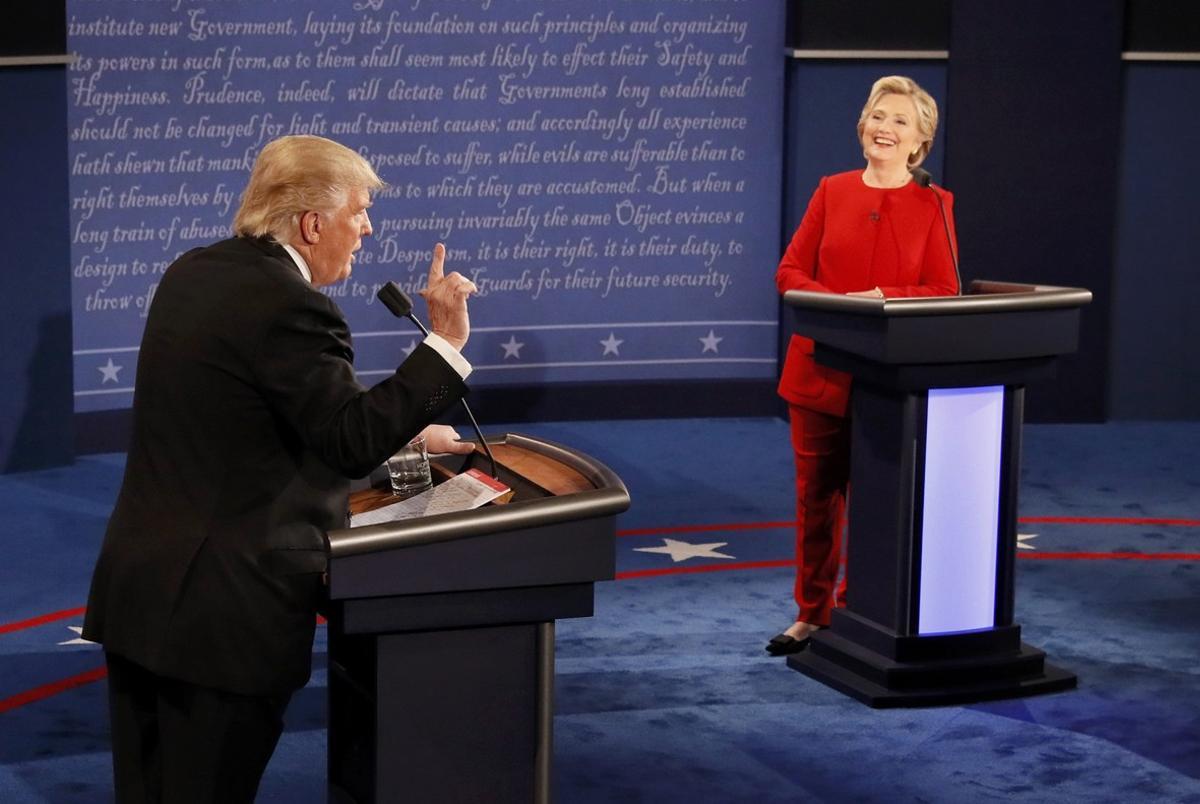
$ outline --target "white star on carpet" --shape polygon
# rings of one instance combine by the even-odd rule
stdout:
[[[616,339],[614,333],[610,332],[608,338],[599,342],[604,348],[602,356],[611,354],[619,356],[619,346],[624,342],[623,339]]]
[[[653,553],[659,553],[669,555],[675,563],[694,558],[722,558],[731,559],[736,557],[717,552],[716,548],[725,547],[728,543],[691,544],[667,538],[663,538],[664,545],[659,547],[641,548],[634,548],[635,551]]]
[[[68,626],[69,629],[78,636],[74,639],[56,643],[61,646],[68,645],[89,645],[98,644],[88,640],[81,638],[82,626]]]
[[[401,348],[403,352],[406,356],[410,356],[417,346],[418,342],[414,339],[410,341],[409,346]]]
[[[516,341],[515,335],[510,335],[510,339],[506,342],[499,345],[504,351],[504,360],[511,357],[520,359],[520,350],[526,344]]]
[[[102,384],[110,382],[119,382],[118,373],[124,366],[114,364],[110,356],[106,365],[97,367],[102,374]]]
[[[710,330],[706,337],[697,339],[703,344],[702,354],[710,351],[714,353],[719,353],[718,346],[719,342],[723,340],[723,337],[715,336],[714,330]]]
[[[1036,549],[1033,545],[1024,543],[1027,541],[1037,538],[1037,534],[1017,534],[1017,549],[1032,550]]]

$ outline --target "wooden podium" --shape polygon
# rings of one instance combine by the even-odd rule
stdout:
[[[630,498],[621,480],[602,464],[565,446],[511,433],[488,441],[500,465],[500,479],[516,493],[504,505],[329,532],[329,798],[331,802],[550,802],[551,784],[555,619],[593,614],[593,583],[615,577],[615,516],[628,508]],[[475,466],[486,472],[490,467],[479,451],[467,456],[445,456],[434,460],[435,475],[449,476]],[[390,492],[371,489],[352,496],[352,509],[368,510],[391,501]]]
[[[1024,384],[1052,376],[1056,357],[1077,350],[1080,308],[1092,298],[1088,290],[977,281],[963,297],[876,299],[792,291],[783,298],[794,314],[794,332],[814,339],[816,361],[853,374],[847,608],[834,610],[830,628],[815,634],[808,650],[788,658],[789,666],[872,706],[891,707],[962,703],[1067,689],[1076,685],[1075,675],[1045,662],[1044,652],[1023,643],[1013,614],[1017,511]]]

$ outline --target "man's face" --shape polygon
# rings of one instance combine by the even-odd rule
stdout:
[[[361,238],[373,233],[367,210],[371,203],[369,191],[360,188],[349,191],[345,205],[331,213],[319,212],[318,226],[319,238],[312,244],[307,258],[314,286],[323,286],[343,281],[350,276],[355,253],[361,246]]]

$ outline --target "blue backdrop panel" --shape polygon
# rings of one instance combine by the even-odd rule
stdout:
[[[1200,110],[1182,99],[1200,98],[1200,65],[1194,64],[1129,64],[1125,69],[1122,149],[1113,307],[1112,355],[1110,385],[1111,415],[1115,418],[1195,419],[1200,416],[1200,376],[1194,351],[1200,340],[1200,319],[1194,313],[1194,302],[1200,283],[1197,277],[1197,256],[1200,252],[1200,229],[1195,220],[1195,189],[1200,180],[1200,171],[1194,159],[1180,157],[1194,150]]]
[[[0,318],[4,323],[4,343],[0,351],[0,377],[4,377],[0,398],[0,472],[68,464],[73,458],[70,367],[71,319],[67,237],[67,174],[64,160],[66,144],[65,70],[61,66],[0,69],[0,108],[21,112],[8,114],[0,132],[0,183],[11,195],[4,211],[10,234],[3,271],[0,275]]]
[[[776,300],[762,268],[777,260],[780,179],[783,4],[584,1],[509,3],[452,0],[260,3],[251,2],[130,4],[111,0],[69,3],[71,49],[82,57],[72,70],[70,108],[76,411],[97,411],[129,405],[138,340],[158,277],[178,252],[225,236],[253,158],[265,142],[284,133],[313,133],[338,139],[369,157],[388,184],[372,210],[376,236],[367,242],[350,280],[329,290],[350,318],[364,380],[393,369],[413,335],[374,302],[374,291],[388,279],[419,289],[434,242],[446,242],[451,266],[475,278],[482,291],[472,308],[474,332],[467,350],[477,385],[529,385],[586,380],[769,378],[775,373]]]
[[[1116,0],[1015,0],[1005,3],[954,3],[947,84],[954,115],[948,130],[954,144],[946,163],[947,183],[963,201],[957,212],[963,280],[988,278],[1090,288],[1095,295],[1082,317],[1079,352],[1059,360],[1056,380],[1033,384],[1027,399],[1027,420],[1097,421],[1105,418],[1113,253],[1120,140],[1122,4]]]

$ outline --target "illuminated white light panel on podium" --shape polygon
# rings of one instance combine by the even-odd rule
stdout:
[[[1004,392],[1003,386],[968,388],[929,390],[921,544],[918,634],[925,635],[988,628],[995,626],[997,555]]]

